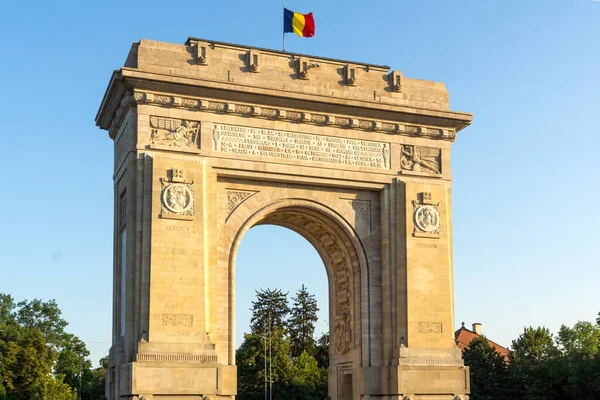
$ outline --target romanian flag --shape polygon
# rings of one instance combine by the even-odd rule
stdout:
[[[289,32],[295,32],[298,36],[305,37],[313,37],[315,32],[314,18],[313,17],[312,12],[307,14],[302,14],[288,10],[289,9],[284,8],[284,33]]]

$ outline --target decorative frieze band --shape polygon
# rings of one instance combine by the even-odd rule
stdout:
[[[400,124],[387,121],[367,120],[352,118],[345,116],[339,116],[301,112],[294,110],[277,109],[271,108],[201,99],[187,98],[142,92],[134,92],[135,103],[142,104],[153,104],[165,107],[185,108],[190,110],[223,113],[227,113],[271,119],[276,119],[294,122],[309,123],[317,125],[328,125],[344,128],[383,132],[386,133],[453,141],[456,137],[456,131],[450,130]]]
[[[204,363],[217,362],[217,355],[205,354],[175,354],[153,353],[141,353],[136,355],[136,361],[140,362],[181,362]]]
[[[422,356],[412,356],[408,357],[401,357],[399,360],[399,365],[427,365],[450,366],[460,366],[464,365],[463,359],[460,357],[444,357]]]

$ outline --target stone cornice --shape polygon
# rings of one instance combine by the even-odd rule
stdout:
[[[242,105],[295,111],[317,115],[328,115],[363,121],[363,125],[357,128],[365,130],[378,130],[414,136],[433,137],[453,141],[457,132],[471,124],[472,114],[450,111],[432,110],[351,100],[338,103],[338,99],[318,97],[313,98],[301,93],[295,99],[287,93],[257,88],[251,88],[238,85],[233,87],[223,83],[152,74],[131,69],[124,68],[113,75],[96,119],[97,125],[102,129],[109,130],[109,135],[113,136],[112,128],[117,125],[114,120],[119,116],[120,105],[116,107],[121,98],[133,90],[155,94],[167,91],[177,95],[169,95],[174,98],[201,100],[197,94],[206,94],[206,98],[218,99],[225,103],[237,104],[244,100]],[[427,132],[402,132],[402,128],[396,128],[397,132],[393,132],[393,128],[387,127],[380,129],[376,123],[372,129],[364,124],[378,122],[382,124],[388,123],[409,127],[435,127],[447,132],[438,134]],[[186,108],[172,100],[172,104],[158,104],[164,106]],[[350,121],[348,128],[355,128]],[[371,116],[379,118],[367,118]]]
[[[146,104],[164,107],[176,108],[214,113],[233,114],[258,118],[286,121],[369,131],[400,135],[411,136],[453,141],[456,137],[456,132],[452,130],[413,125],[406,125],[388,121],[355,118],[345,115],[337,115],[318,113],[311,113],[290,109],[266,107],[255,105],[220,101],[208,99],[175,96],[164,94],[141,91],[135,91],[133,95],[129,93],[123,97],[120,108],[116,113],[110,131],[114,131],[115,127],[119,126],[129,107],[135,104]]]

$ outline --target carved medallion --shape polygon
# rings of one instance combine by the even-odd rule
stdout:
[[[161,212],[163,217],[174,216],[172,217],[181,216],[190,217],[194,215],[194,185],[190,183],[181,183],[167,182],[163,181],[163,188],[161,196],[162,203]]]
[[[416,209],[414,216],[417,227],[422,231],[428,233],[439,233],[440,229],[440,216],[438,210],[434,206],[430,205],[422,205]]]
[[[166,186],[162,196],[163,203],[167,209],[174,213],[183,213],[188,212],[193,205],[193,195],[187,185],[179,183],[174,183]]]
[[[441,150],[437,148],[424,147],[408,145],[403,145],[401,152],[401,166],[402,170],[420,172],[440,174],[441,172]]]
[[[419,194],[419,200],[412,202],[414,211],[413,215],[414,223],[414,236],[419,237],[439,238],[441,229],[440,204],[439,202],[433,202],[431,192],[423,192]]]

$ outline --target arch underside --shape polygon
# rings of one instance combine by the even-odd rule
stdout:
[[[360,263],[356,249],[346,233],[338,224],[319,212],[310,209],[299,207],[286,207],[269,214],[253,225],[261,225],[271,224],[288,228],[296,232],[308,240],[315,248],[321,257],[325,266],[329,282],[330,302],[329,306],[330,322],[330,335],[332,355],[344,355],[351,349],[359,347],[360,333],[360,319],[355,315],[355,310],[360,310]]]

